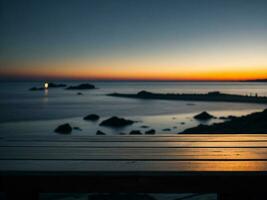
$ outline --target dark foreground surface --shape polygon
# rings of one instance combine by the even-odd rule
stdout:
[[[217,193],[221,199],[264,199],[266,187],[263,183],[267,177],[267,134],[261,134],[221,134],[205,134],[201,135],[191,134],[190,135],[164,136],[78,136],[67,135],[63,136],[54,135],[50,137],[1,137],[0,142],[0,191],[6,193],[9,199],[37,199],[40,193],[71,193],[141,193]]]

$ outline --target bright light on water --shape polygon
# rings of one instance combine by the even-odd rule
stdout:
[[[46,82],[44,85],[45,89],[48,89],[48,85],[50,85]]]

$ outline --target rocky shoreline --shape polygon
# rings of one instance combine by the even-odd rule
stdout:
[[[237,117],[233,117],[229,118],[229,121],[224,122],[220,123],[216,123],[211,125],[203,125],[201,124],[196,127],[190,128],[187,129],[180,133],[185,134],[267,134],[267,109],[263,110],[265,111],[253,113],[245,116]]]
[[[252,95],[247,95],[227,94],[216,91],[203,94],[196,94],[194,93],[190,94],[180,93],[182,94],[176,93],[165,93],[167,94],[159,93],[154,93],[146,91],[141,91],[136,94],[130,94],[114,93],[108,94],[108,96],[119,97],[129,98],[146,99],[168,100],[173,100],[194,101],[202,101],[223,102],[227,102],[248,103],[254,103],[267,104],[267,97],[263,97],[256,95],[258,94]]]
[[[225,117],[216,117],[212,115],[205,111],[193,116],[193,118],[201,123],[197,127],[188,128],[181,132],[178,132],[178,134],[267,134],[267,108],[261,112],[257,112],[243,116],[239,117],[230,115]],[[137,122],[132,120],[113,116],[97,123],[100,129],[102,126],[107,127],[113,129],[129,126]],[[152,127],[144,125],[140,125],[139,129],[135,127],[127,134],[132,135],[153,135],[159,132]],[[60,134],[70,134],[74,130],[82,131],[83,129],[79,127],[72,127],[68,122],[59,126],[53,131]],[[82,118],[86,121],[97,122],[101,117],[95,114],[91,114]],[[212,119],[222,119],[226,121],[222,122],[216,123],[209,125],[204,125],[200,122],[206,122]],[[164,128],[158,133],[171,132],[175,133],[177,126],[170,128]],[[101,130],[97,130],[96,135],[106,135],[106,133]],[[118,135],[126,135],[127,133],[118,130]],[[184,125],[184,122],[180,122],[180,125]]]

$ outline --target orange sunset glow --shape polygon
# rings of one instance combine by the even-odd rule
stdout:
[[[202,4],[195,12],[187,7],[188,11],[184,12],[181,6],[188,6],[177,2],[177,6],[165,5],[154,5],[157,12],[149,9],[151,5],[143,5],[146,9],[139,9],[126,6],[125,9],[130,11],[121,16],[111,10],[107,13],[89,12],[81,13],[77,9],[75,14],[61,16],[55,11],[53,21],[43,21],[39,23],[38,19],[44,19],[41,14],[33,12],[32,16],[25,12],[21,11],[24,17],[15,24],[12,20],[14,10],[10,6],[10,12],[5,12],[5,34],[1,37],[2,41],[0,59],[0,78],[41,79],[85,79],[130,80],[158,80],[227,81],[262,79],[267,79],[267,42],[266,19],[266,13],[263,7],[257,7],[257,15],[254,15],[250,4],[234,9],[229,5],[220,5],[214,4],[214,9],[218,11],[206,16],[207,10],[210,10],[209,4]],[[21,23],[29,29],[19,29]],[[110,21],[113,16],[116,20]],[[167,9],[163,13],[161,9]],[[225,10],[220,8],[225,6]]]
[[[70,70],[64,70],[64,73],[47,70],[17,70],[14,72],[10,71],[10,73],[0,72],[6,76],[19,76],[31,78],[37,77],[66,79],[82,79],[105,80],[158,80],[167,81],[171,80],[184,81],[190,81],[188,80],[197,81],[235,81],[244,80],[265,79],[267,76],[267,72],[263,73],[262,70],[252,70],[254,69],[243,71],[229,71],[225,70],[215,71],[205,71],[197,70],[193,71],[189,70],[174,70],[170,72],[166,72],[158,70],[149,71],[147,70],[137,70],[128,71],[105,70],[105,69],[92,72],[89,70],[82,69]]]
[[[267,67],[263,66],[236,67],[232,66],[221,66],[213,67],[211,66],[207,67],[195,65],[191,66],[175,66],[175,63],[169,63],[169,65],[164,65],[164,63],[154,63],[143,62],[143,66],[141,62],[135,62],[138,67],[133,64],[129,64],[125,62],[120,62],[108,61],[107,63],[99,62],[89,63],[91,62],[79,62],[72,60],[74,61],[50,63],[34,63],[33,66],[26,64],[27,65],[18,64],[20,68],[15,65],[11,68],[6,70],[0,70],[1,74],[8,77],[46,78],[51,79],[78,79],[109,80],[151,80],[168,81],[172,80],[183,81],[237,81],[244,80],[265,79],[267,76]]]

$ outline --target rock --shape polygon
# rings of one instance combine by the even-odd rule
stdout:
[[[223,116],[218,119],[225,120],[229,120],[236,119],[238,117],[231,115],[230,115],[226,117]]]
[[[64,124],[63,124],[57,127],[54,131],[61,134],[68,134],[72,132],[72,126],[71,128],[70,124],[66,123]]]
[[[144,128],[145,129],[150,127],[146,125],[142,125],[141,127],[140,125],[140,128]]]
[[[174,126],[173,129],[177,129],[177,126]]]
[[[33,91],[41,91],[46,89],[42,87],[39,87],[41,88],[36,87],[33,87],[28,90]]]
[[[148,97],[154,94],[150,92],[148,92],[143,90],[143,91],[138,92],[137,95],[137,96],[142,97]]]
[[[100,123],[100,126],[118,127],[122,127],[126,126],[131,125],[135,122],[134,121],[121,118],[119,118],[115,116],[110,118],[106,120],[105,120]]]
[[[82,131],[83,130],[79,127],[73,127],[74,130]]]
[[[100,118],[98,115],[94,114],[89,114],[91,115],[87,115],[87,116],[83,118],[84,120],[95,121],[99,120]]]
[[[211,115],[205,111],[199,114],[194,116],[195,119],[200,120],[211,120],[209,119],[215,118],[215,117]]]
[[[103,132],[98,130],[96,133],[96,135],[105,135],[107,134]]]
[[[81,84],[77,86],[70,86],[65,89],[72,90],[83,90],[92,89],[96,89],[96,87],[94,85],[90,84]]]
[[[146,130],[145,134],[155,134],[157,132],[153,129],[151,129],[147,131]]]
[[[231,115],[230,114],[227,118],[230,120],[238,118],[238,117]]]
[[[128,134],[133,135],[142,135],[142,132],[138,130],[133,130]]]
[[[166,129],[162,129],[162,131],[171,131],[171,129],[169,128],[164,128]]]
[[[179,123],[182,125],[183,125],[186,123],[184,122]]]
[[[83,93],[79,92],[78,91],[77,95],[83,95]]]

